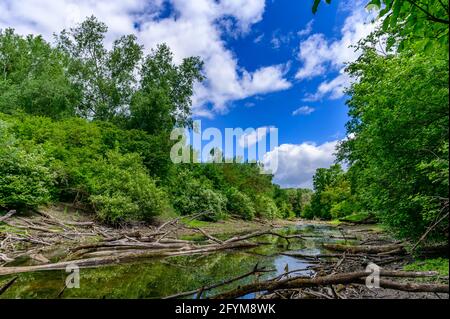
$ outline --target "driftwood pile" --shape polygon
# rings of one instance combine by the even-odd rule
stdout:
[[[259,236],[270,235],[281,237],[288,242],[293,239],[302,237],[297,235],[285,236],[274,232],[270,229],[255,232],[241,236],[237,236],[224,240],[216,238],[200,228],[186,226],[181,217],[171,220],[157,227],[148,226],[139,228],[139,232],[131,229],[123,230],[99,226],[92,222],[79,222],[63,221],[44,213],[40,213],[40,218],[34,218],[33,220],[16,217],[12,220],[8,220],[15,212],[10,212],[2,218],[3,222],[16,229],[23,230],[22,234],[2,233],[0,240],[0,258],[3,263],[0,267],[0,275],[8,275],[26,272],[49,270],[65,269],[68,265],[75,264],[79,267],[94,267],[124,262],[141,258],[163,257],[200,254],[212,252],[220,250],[248,248],[258,246],[259,244],[248,240]],[[205,241],[182,240],[177,238],[177,232],[184,227],[203,235],[206,239]],[[45,253],[63,244],[66,254],[58,263],[52,263],[45,257]],[[29,257],[35,261],[36,265],[26,266],[9,266],[13,261],[24,256]],[[93,237],[97,238],[86,243],[80,243],[80,239],[88,237]],[[200,214],[188,217],[191,220],[198,218]],[[26,248],[19,244],[27,242]]]
[[[213,298],[221,299],[238,298],[254,292],[261,299],[297,299],[310,298],[339,299],[371,297],[370,289],[366,287],[366,278],[374,275],[373,268],[367,269],[369,263],[378,267],[379,280],[378,284],[380,288],[386,288],[403,292],[413,292],[432,293],[439,297],[439,293],[447,294],[447,299],[449,291],[448,277],[442,277],[436,272],[411,272],[381,268],[391,264],[401,262],[410,258],[403,242],[384,242],[380,244],[378,239],[361,245],[349,245],[324,243],[323,246],[329,253],[313,255],[303,254],[296,252],[285,252],[284,255],[299,258],[310,262],[314,265],[307,267],[315,271],[314,275],[298,275],[291,277],[290,273],[297,273],[304,269],[288,271],[284,274],[266,281],[249,284],[230,291],[213,296]],[[433,283],[415,282],[407,281],[408,278],[423,278],[431,278]],[[394,280],[390,278],[402,278],[402,280]]]
[[[18,216],[14,210],[0,217],[0,221],[11,227],[11,231],[3,230],[0,234],[0,276],[36,271],[64,269],[69,265],[75,264],[79,267],[95,267],[144,258],[200,254],[204,254],[220,250],[250,248],[263,244],[250,239],[266,235],[277,236],[287,241],[287,248],[292,240],[304,240],[307,235],[285,235],[277,233],[271,228],[225,239],[219,239],[200,228],[187,226],[186,221],[198,218],[200,214],[173,219],[159,226],[139,225],[139,227],[111,228],[90,221],[84,222],[62,220],[43,212],[26,219]],[[259,275],[275,270],[260,268],[256,265],[253,270],[236,277],[225,279],[219,283],[166,297],[168,298],[196,297],[235,298],[253,293],[259,298],[337,298],[360,297],[367,277],[371,273],[365,270],[368,264],[373,263],[380,267],[386,267],[380,270],[380,287],[410,292],[449,293],[448,278],[438,278],[438,274],[431,272],[407,272],[387,267],[398,262],[409,258],[403,242],[373,240],[369,238],[358,245],[322,244],[328,253],[316,255],[308,255],[293,251],[285,251],[285,255],[308,261],[312,275],[293,275],[300,270],[292,270],[266,281],[259,281]],[[254,282],[214,296],[210,295],[212,290],[241,280],[251,276],[256,277]],[[205,240],[201,241],[185,240],[179,239],[178,233],[186,228],[203,236]],[[434,283],[410,282],[403,280],[418,277],[432,277]],[[13,266],[15,261],[24,257],[30,258],[33,264],[28,266]],[[334,236],[334,239],[355,240],[357,236],[341,231],[342,236]],[[58,262],[52,264],[49,260],[54,250],[59,250]],[[13,277],[1,290],[5,290],[12,285],[17,277]],[[403,278],[395,281],[389,278]]]
[[[265,281],[258,281],[260,273],[271,271],[256,266],[253,270],[240,276],[233,278],[209,286],[165,297],[169,298],[179,298],[193,296],[200,298],[208,291],[221,287],[250,276],[255,276],[254,282],[223,293],[213,295],[209,294],[210,298],[219,299],[239,298],[251,294],[256,298],[267,299],[299,299],[310,298],[339,299],[373,297],[371,289],[366,286],[366,279],[373,274],[373,269],[366,269],[367,265],[372,264],[377,265],[379,278],[378,284],[380,288],[387,288],[398,292],[421,293],[431,293],[440,298],[439,294],[446,294],[447,298],[449,292],[448,277],[442,277],[436,272],[410,272],[394,269],[382,268],[411,258],[402,242],[394,242],[377,239],[378,240],[368,240],[360,245],[352,245],[324,243],[323,247],[330,253],[311,255],[288,251],[282,254],[304,260],[312,264],[305,269],[288,270],[283,274]],[[407,281],[413,278],[428,278],[433,283],[415,282]],[[314,270],[313,275],[292,275],[306,270]],[[355,238],[351,236],[342,235],[343,239]]]

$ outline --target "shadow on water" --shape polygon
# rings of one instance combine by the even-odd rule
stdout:
[[[322,225],[300,225],[279,230],[280,233],[309,235],[306,240],[292,239],[290,245],[282,238],[270,236],[258,237],[255,241],[267,243],[258,247],[242,251],[224,251],[201,255],[171,257],[162,259],[140,260],[139,262],[89,269],[80,269],[80,288],[65,289],[62,298],[158,298],[214,284],[250,272],[257,263],[259,268],[263,267],[274,271],[257,276],[253,275],[228,285],[206,292],[203,297],[207,297],[236,287],[241,285],[272,278],[293,270],[301,269],[286,276],[294,276],[300,274],[311,274],[312,270],[307,268],[311,265],[308,261],[280,254],[286,251],[297,252],[305,254],[321,254],[321,244],[325,241],[331,241],[330,235],[339,235],[339,231],[334,227]],[[18,279],[12,287],[2,295],[2,298],[56,298],[64,287],[66,278],[68,274],[62,270],[20,274]],[[11,276],[1,278],[0,283],[6,282]],[[254,298],[256,294],[249,294],[243,298]]]

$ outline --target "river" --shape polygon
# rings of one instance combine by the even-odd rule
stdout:
[[[265,243],[253,249],[242,250],[222,251],[204,255],[182,256],[156,259],[142,260],[131,263],[80,270],[79,288],[65,289],[60,298],[160,298],[181,292],[195,289],[217,283],[246,273],[252,270],[256,265],[272,271],[264,273],[257,277],[253,275],[233,283],[204,293],[203,298],[231,289],[236,286],[260,280],[276,277],[288,271],[300,269],[289,276],[301,274],[312,274],[314,270],[308,269],[312,265],[310,261],[283,255],[284,251],[296,252],[312,255],[322,253],[321,243],[334,241],[329,235],[340,236],[339,230],[332,226],[311,224],[302,224],[284,228],[276,232],[287,234],[302,234],[307,236],[306,240],[292,239],[289,247],[285,239],[272,236],[259,237],[253,240]],[[3,294],[1,298],[57,298],[65,285],[65,281],[68,274],[63,270],[55,270],[20,274],[14,285]],[[255,294],[249,294],[243,298],[254,298]]]

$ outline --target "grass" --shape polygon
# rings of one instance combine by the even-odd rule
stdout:
[[[442,276],[448,276],[449,274],[449,259],[447,258],[435,258],[431,259],[425,259],[417,260],[414,262],[405,266],[404,265],[404,270],[411,271],[436,271]]]
[[[360,213],[355,213],[344,217],[339,219],[340,221],[359,222],[366,220],[371,215],[367,212],[358,212]]]
[[[204,235],[200,234],[188,234],[184,235],[181,235],[180,238],[182,240],[197,241],[201,241],[206,240],[206,237]]]
[[[24,234],[27,232],[23,229],[20,229],[2,222],[0,222],[0,233],[9,233],[20,234]]]
[[[329,221],[329,224],[334,226],[338,226],[343,223],[341,221],[337,219],[332,219],[334,220]]]
[[[194,220],[183,221],[183,222],[186,226],[193,227],[204,227],[212,224],[212,222],[203,221],[194,219]]]

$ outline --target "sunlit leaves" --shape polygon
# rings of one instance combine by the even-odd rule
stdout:
[[[368,47],[358,61],[348,66],[348,73],[359,77],[349,91],[351,97],[348,102],[350,118],[347,128],[349,134],[355,134],[354,138],[344,142],[340,148],[341,156],[351,162],[350,173],[355,176],[359,197],[368,209],[378,213],[382,220],[400,235],[413,237],[421,235],[430,221],[438,216],[442,204],[440,198],[448,198],[448,106],[448,67],[447,52],[443,49],[423,52],[417,42],[413,47],[418,53],[404,51],[395,55],[381,56]]]
[[[378,19],[382,19],[382,30],[391,34],[399,36],[399,48],[400,50],[414,42],[422,39],[426,39],[438,45],[448,46],[449,10],[448,0],[371,0],[365,5],[368,10],[378,10]],[[315,14],[321,1],[321,0],[314,0],[312,10]],[[325,2],[330,3],[330,1]]]

